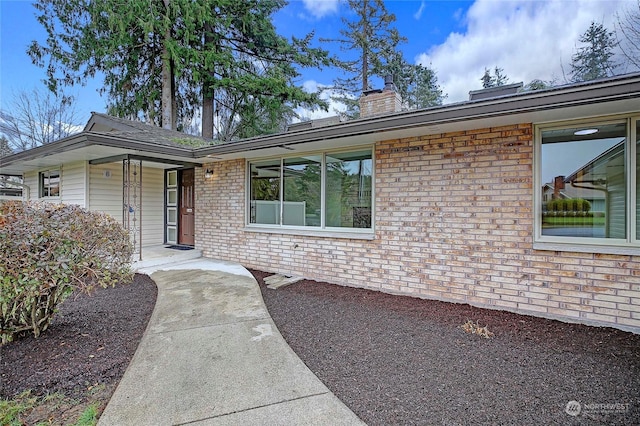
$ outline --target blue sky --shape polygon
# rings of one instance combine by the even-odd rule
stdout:
[[[616,21],[615,14],[629,8],[638,8],[636,0],[501,0],[451,1],[398,0],[385,2],[387,9],[397,15],[397,28],[409,41],[400,47],[408,61],[431,66],[436,70],[439,82],[448,97],[446,103],[467,100],[469,91],[481,88],[480,79],[485,68],[502,67],[511,82],[528,82],[536,78],[564,83],[563,69],[568,73],[570,60],[578,44],[578,38],[588,27],[591,21],[602,23],[613,31]],[[43,40],[44,32],[36,20],[31,2],[22,0],[0,0],[0,107],[6,110],[15,91],[41,87],[45,71],[32,65],[25,51],[31,39]],[[338,0],[293,0],[273,18],[280,34],[302,36],[311,31],[315,31],[316,37],[336,38],[342,25],[339,18],[350,14],[345,2]],[[87,86],[68,89],[67,93],[76,96],[76,107],[81,123],[88,119],[90,111],[104,112],[106,101],[97,94],[102,81],[92,81]],[[299,82],[310,90],[331,84],[337,72],[329,70],[304,70]],[[332,114],[318,111],[305,114],[313,119]],[[340,55],[337,44],[326,44],[322,46]],[[635,71],[632,69],[619,69],[619,73]],[[382,86],[382,82],[374,81],[374,85]]]

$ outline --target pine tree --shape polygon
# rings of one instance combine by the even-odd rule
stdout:
[[[541,90],[553,87],[555,82],[551,81],[546,81],[538,79],[535,79],[530,82],[524,86],[523,91],[530,91]]]
[[[406,41],[392,25],[396,20],[395,15],[387,11],[383,0],[348,0],[349,7],[356,15],[356,20],[351,21],[346,18],[341,19],[345,27],[340,30],[341,38],[337,39],[326,39],[322,41],[337,42],[343,51],[356,53],[355,59],[339,61],[339,65],[347,76],[343,78],[337,78],[334,82],[334,89],[340,94],[334,98],[347,105],[347,115],[353,117],[359,115],[358,99],[364,91],[372,89],[371,76],[377,76],[382,79],[396,53],[399,44]]]
[[[221,110],[239,105],[225,105],[222,101],[231,92],[236,99],[246,99],[248,103],[261,98],[263,107],[286,104],[294,108],[298,106],[326,106],[317,93],[307,93],[293,82],[299,75],[299,68],[329,65],[328,52],[310,46],[313,37],[285,39],[277,34],[270,17],[285,5],[283,0],[203,1],[177,0],[129,0],[124,8],[121,0],[41,0],[35,4],[40,20],[49,35],[44,45],[33,41],[28,51],[33,62],[47,69],[49,87],[54,91],[65,85],[82,84],[98,73],[104,73],[104,89],[109,99],[109,111],[119,116],[141,118],[162,127],[180,129],[204,106],[203,134],[212,136],[213,116],[221,114]],[[231,116],[238,116],[239,111],[230,111]]]
[[[409,109],[420,109],[440,105],[442,104],[447,95],[443,93],[442,88],[438,85],[435,71],[430,68],[425,67],[421,65],[411,65],[412,79],[409,84],[406,96],[406,101],[408,105]]]
[[[578,48],[577,52],[572,56],[571,71],[571,82],[589,81],[614,75],[617,65],[613,60],[614,53],[613,50],[618,44],[615,38],[615,34],[609,31],[601,24],[591,22],[590,26],[579,38],[580,43],[584,43],[585,46]]]
[[[482,82],[482,86],[484,89],[492,87],[495,85],[494,80],[494,79],[490,74],[490,73],[489,69],[485,68],[484,73],[480,80]]]
[[[504,69],[500,68],[496,66],[494,69],[494,75],[492,76],[489,69],[486,67],[484,73],[480,80],[484,89],[493,87],[502,86],[508,83],[508,77],[504,73]]]
[[[13,151],[9,145],[9,142],[7,138],[3,135],[1,136],[0,137],[0,158],[13,154]]]

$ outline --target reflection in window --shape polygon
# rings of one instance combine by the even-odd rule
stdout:
[[[602,238],[611,238],[622,239],[626,238],[626,152],[625,148],[626,136],[626,123],[611,124],[542,131],[542,162],[541,166],[542,180],[542,236]]]
[[[250,177],[250,203],[249,223],[297,227],[366,229],[372,230],[372,188],[373,158],[371,148],[357,151],[307,155],[249,163]]]
[[[326,226],[335,227],[371,228],[372,172],[372,162],[370,150],[360,152],[331,154],[326,157],[327,176],[326,215]]]
[[[321,156],[309,156],[301,158],[288,158],[284,160],[283,165],[284,187],[284,196],[282,221],[283,225],[304,226],[321,226]]]
[[[60,170],[48,170],[50,171],[40,172],[40,197],[58,197],[60,194]]]
[[[280,224],[280,159],[252,163],[250,169],[250,223],[267,224]]]

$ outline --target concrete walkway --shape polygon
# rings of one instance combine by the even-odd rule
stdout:
[[[99,426],[152,425],[346,425],[364,424],[318,380],[290,348],[277,330],[266,309],[257,283],[251,274],[240,265],[200,258],[169,265],[144,268],[137,271],[150,275],[158,287],[158,296],[155,308],[144,336],[126,372],[99,421]]]

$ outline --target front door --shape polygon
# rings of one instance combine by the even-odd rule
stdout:
[[[185,245],[195,245],[195,223],[194,188],[194,169],[185,169],[180,172],[180,182],[179,219],[179,238],[178,243]]]

